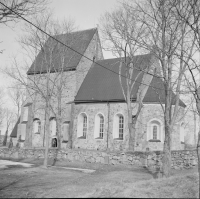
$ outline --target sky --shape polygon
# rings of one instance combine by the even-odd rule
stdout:
[[[98,26],[96,25],[100,23],[99,19],[101,15],[103,15],[106,11],[110,11],[119,5],[117,0],[51,0],[48,7],[53,10],[54,17],[59,20],[61,20],[64,18],[70,18],[74,19],[76,24],[80,30],[93,28]],[[3,54],[0,54],[0,65],[6,65],[10,63],[10,57],[17,54],[20,50],[20,47],[17,41],[18,37],[23,35],[22,27],[24,22],[21,21],[16,24],[14,23],[10,23],[7,25],[0,24],[0,49],[4,49]]]
[[[79,30],[94,28],[100,23],[100,17],[107,11],[111,11],[119,5],[118,0],[53,0],[49,0],[48,9],[52,9],[54,17],[59,20],[70,18],[74,19],[75,23],[78,27]],[[23,21],[18,22],[19,23],[0,24],[0,50],[3,50],[3,52],[0,56],[0,68],[10,67],[12,58],[13,57],[18,56],[16,57],[22,56],[21,48],[17,40],[19,37],[23,37],[23,33],[22,29],[25,22]],[[0,87],[7,88],[11,86],[11,81],[5,74],[0,73]],[[7,96],[4,98],[5,106],[9,107],[13,106],[12,102]],[[104,52],[104,58],[108,58],[113,55]]]
[[[94,28],[100,23],[100,16],[104,14],[106,11],[110,11],[114,9],[118,4],[118,0],[53,0],[49,1],[48,8],[53,10],[54,17],[59,20],[61,20],[64,18],[71,18],[75,20],[75,24],[77,25],[79,30]],[[23,21],[17,22],[19,23],[0,24],[0,50],[3,50],[3,54],[0,54],[0,67],[2,68],[11,66],[11,61],[13,57],[18,56],[16,57],[22,56],[22,52],[20,55],[21,48],[17,40],[19,37],[23,37],[23,33],[22,29],[25,22]],[[11,83],[9,79],[4,75],[0,74],[0,87],[9,87]],[[113,55],[109,53],[104,52],[104,58],[108,58]]]

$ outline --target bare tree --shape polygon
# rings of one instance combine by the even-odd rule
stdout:
[[[142,65],[140,56],[136,56],[141,51],[138,45],[138,41],[144,33],[143,24],[138,23],[138,18],[137,13],[130,12],[130,8],[124,4],[119,8],[119,9],[111,13],[107,12],[102,18],[102,30],[104,46],[104,49],[112,52],[114,56],[120,58],[119,69],[119,80],[126,104],[127,104],[128,117],[129,139],[128,137],[129,146],[129,150],[133,151],[135,150],[136,128],[136,123],[139,115],[143,106],[142,99],[143,101],[144,93],[148,86],[143,85],[148,85],[151,81],[153,76],[150,75],[151,71],[153,75],[152,67],[154,60],[150,59],[149,66],[139,66]],[[141,88],[137,92],[137,98],[135,102],[134,100],[133,91],[138,81],[143,76]]]
[[[200,115],[200,80],[199,76],[200,72],[200,61],[198,56],[200,55],[200,1],[196,0],[193,0],[189,1],[183,1],[184,3],[184,7],[186,11],[190,17],[189,17],[183,13],[180,12],[179,7],[176,6],[176,10],[179,16],[183,22],[187,24],[195,38],[195,46],[196,52],[194,56],[190,58],[190,64],[187,64],[188,69],[190,74],[190,78],[188,78],[185,74],[185,78],[187,82],[189,90],[190,90],[194,97],[196,103],[196,107],[199,117]],[[198,133],[197,146],[198,165],[199,181],[200,179],[200,130]],[[200,196],[200,182],[199,184],[199,198]]]
[[[45,6],[47,3],[47,1],[45,0],[0,0],[0,23],[2,23],[4,24],[11,21],[15,21],[21,18],[19,17],[21,16],[28,16],[44,11]]]
[[[14,69],[5,71],[8,75],[16,80],[21,84],[26,87],[27,91],[27,101],[33,102],[33,115],[44,110],[45,116],[45,131],[44,140],[46,140],[45,156],[44,165],[47,166],[47,160],[49,143],[49,139],[50,134],[49,130],[49,119],[52,114],[57,118],[58,126],[57,124],[58,147],[60,149],[61,141],[61,133],[62,115],[66,106],[63,97],[67,94],[63,92],[66,87],[68,82],[65,76],[64,69],[70,61],[77,54],[72,53],[68,60],[65,59],[65,55],[69,50],[66,46],[62,45],[56,41],[52,38],[36,29],[30,25],[27,25],[25,31],[28,35],[23,37],[20,41],[27,55],[30,59],[32,63],[31,70],[29,70],[29,64],[25,70],[28,71],[27,76],[26,76],[25,72],[22,72],[16,60],[14,60]],[[61,23],[52,19],[51,13],[42,16],[35,19],[34,23],[40,28],[52,36],[69,46],[71,46],[74,42],[78,42],[78,36],[76,37],[70,36],[72,31],[76,29],[74,23],[71,19],[67,20],[66,19]],[[62,34],[67,34],[71,37],[61,38]]]
[[[0,88],[0,126],[1,128],[3,124],[4,116],[5,116],[3,107],[4,103],[5,103],[3,95],[4,97],[5,95],[5,93],[3,88]]]
[[[11,88],[10,89],[8,92],[9,95],[14,104],[17,108],[17,112],[16,115],[18,119],[20,115],[21,107],[22,105],[25,100],[25,88],[21,87],[23,86],[17,82],[18,83],[13,84],[13,87]]]
[[[140,38],[139,43],[141,47],[152,52],[159,61],[161,66],[160,77],[162,79],[165,98],[164,105],[162,101],[161,105],[164,114],[165,130],[165,139],[164,143],[163,156],[163,173],[165,177],[170,176],[171,166],[171,144],[172,140],[171,135],[173,131],[174,125],[176,122],[177,116],[180,109],[179,105],[180,101],[179,102],[181,87],[181,82],[188,63],[190,58],[193,54],[194,44],[194,37],[191,37],[190,30],[188,30],[187,24],[181,20],[181,19],[177,14],[175,6],[179,6],[179,11],[184,14],[188,16],[182,3],[178,1],[164,0],[146,0],[132,5],[132,12],[138,12],[139,20],[145,26],[146,37]]]
[[[6,127],[6,131],[4,136],[3,145],[4,146],[6,146],[7,142],[8,133],[10,128],[15,121],[15,119],[13,111],[12,111],[7,108],[5,109],[4,110],[4,118]]]

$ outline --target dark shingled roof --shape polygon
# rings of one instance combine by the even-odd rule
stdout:
[[[78,92],[76,97],[75,98],[75,102],[94,101],[124,101],[124,97],[122,92],[121,85],[119,81],[119,68],[120,58],[116,58],[114,59],[110,59],[97,61],[98,64],[95,63],[92,65]],[[135,62],[137,66],[138,67],[143,68],[143,69],[149,66],[151,59],[151,55],[149,54],[145,54],[147,55],[143,55],[135,56]],[[136,83],[134,86],[132,94],[132,99],[136,98],[137,91],[140,84]],[[126,87],[126,78],[122,76],[122,84],[125,89]],[[133,73],[133,79],[136,79],[135,78],[140,71],[135,69]],[[137,83],[142,81],[143,73],[141,73],[137,79]],[[125,67],[122,67],[122,75],[125,76]],[[101,66],[97,65],[99,64],[102,65],[108,69],[106,69]],[[111,70],[113,71],[108,71]]]
[[[61,68],[62,60],[62,54],[64,51],[64,71],[72,69],[76,69],[77,66],[82,56],[79,54],[59,43],[51,38],[49,38],[46,42],[42,50],[40,51],[35,60],[29,69],[27,73],[28,75],[40,73],[46,73],[48,68],[51,66],[51,72],[59,71],[57,70]],[[55,36],[55,38],[69,46],[75,50],[82,54],[84,54],[97,29],[95,29],[97,28],[80,31],[64,34]],[[47,64],[45,60],[49,60]],[[52,56],[49,55],[51,55],[50,51],[52,51]],[[51,60],[51,64],[49,64],[50,62]]]
[[[154,76],[149,87],[145,96],[143,100],[144,103],[158,103],[160,102],[165,103],[165,94],[163,81],[161,79]],[[175,98],[176,96],[173,92],[172,97],[172,104],[175,105]],[[186,106],[182,100],[179,100],[179,105],[183,107],[187,107]]]
[[[120,61],[119,57],[114,59],[101,60],[96,63],[92,65],[81,86],[75,98],[75,103],[104,102],[124,102],[124,98],[123,94],[119,80],[119,65]],[[150,85],[156,88],[161,88],[156,90],[151,87],[149,87],[143,101],[145,103],[159,103],[159,95],[163,104],[165,95],[164,90],[164,86],[162,80],[159,78],[153,77],[152,81]],[[143,55],[139,55],[135,57],[137,68],[143,68],[149,67],[152,58],[151,54],[147,54]],[[137,80],[136,84],[135,84],[132,92],[132,96],[133,102],[136,98],[137,92],[144,73],[142,73]],[[122,84],[125,89],[126,87],[126,78],[122,76]],[[133,80],[140,71],[135,69],[134,71]],[[123,66],[122,75],[125,76],[125,70]],[[180,105],[185,107],[185,105],[180,99]],[[117,72],[115,73],[108,70],[110,70]],[[107,69],[104,68],[102,66],[107,67]],[[172,95],[175,97],[175,94]],[[101,66],[97,65],[100,64]]]
[[[16,138],[17,137],[17,133],[18,125],[20,122],[20,118],[19,116],[18,120],[15,125],[10,135],[10,137]]]

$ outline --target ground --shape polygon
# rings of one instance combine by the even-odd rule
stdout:
[[[36,160],[28,159],[24,159],[19,162],[28,162],[34,165],[30,167],[25,167],[18,165],[8,165],[7,168],[0,168],[0,198],[46,198],[59,197],[66,198],[81,197],[85,198],[98,197],[137,197],[150,198],[154,197],[161,198],[198,198],[198,185],[197,168],[179,171],[173,170],[173,176],[167,179],[162,179],[164,178],[157,179],[155,173],[143,167],[121,165],[108,165],[60,161],[55,162],[52,160],[48,161],[50,166],[46,169],[41,166],[43,161],[42,159]],[[90,169],[88,170],[71,170],[71,168],[77,168]]]

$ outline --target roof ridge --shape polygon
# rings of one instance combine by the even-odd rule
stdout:
[[[68,34],[72,34],[82,32],[93,30],[98,29],[99,28],[91,28],[89,29],[78,30],[76,31],[66,33],[55,35],[53,36],[59,36]]]
[[[96,61],[98,62],[99,61],[105,61],[118,59],[122,58],[126,58],[124,57],[117,57],[113,58],[109,58]],[[134,57],[140,56],[144,56],[151,55],[151,53],[145,53],[147,54],[143,54],[135,55]],[[128,56],[127,58],[129,58]]]

